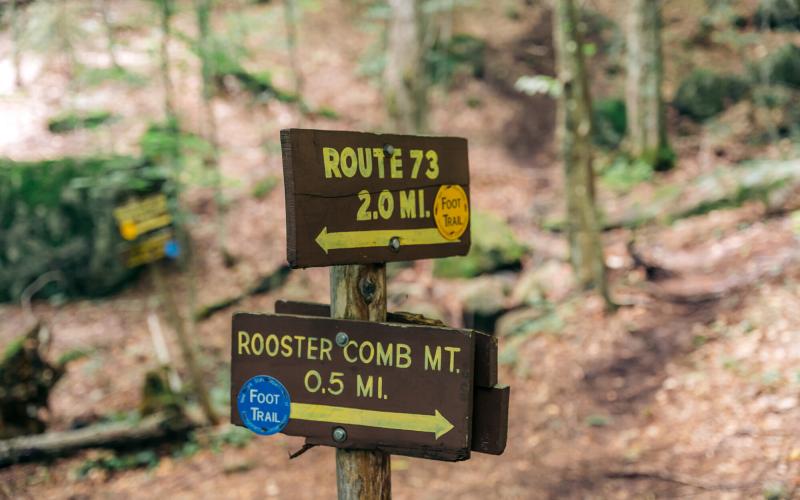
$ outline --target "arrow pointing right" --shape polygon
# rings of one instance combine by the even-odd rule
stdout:
[[[455,427],[436,409],[432,415],[378,411],[323,405],[299,403],[291,403],[290,419],[295,419],[342,424],[359,425],[380,428],[424,432],[432,432],[437,440]]]

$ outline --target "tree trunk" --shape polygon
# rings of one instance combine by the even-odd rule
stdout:
[[[402,133],[424,132],[426,128],[427,100],[427,83],[423,63],[424,52],[423,43],[422,14],[419,0],[389,0],[390,10],[388,41],[385,75],[385,100],[394,131]]]
[[[212,57],[210,44],[211,40],[211,17],[213,10],[213,0],[195,0],[194,4],[198,31],[198,52],[201,64],[202,94],[202,106],[205,117],[204,138],[211,145],[210,152],[204,159],[204,166],[212,172],[214,180],[214,199],[216,210],[215,222],[217,235],[217,246],[227,267],[234,264],[235,260],[228,250],[226,243],[226,227],[225,223],[226,205],[222,189],[222,175],[219,163],[219,146],[216,117],[213,106],[215,91],[214,78],[216,71]]]
[[[116,41],[114,27],[111,21],[109,10],[110,8],[110,0],[100,0],[100,11],[107,37],[107,50],[111,64],[115,69],[120,67],[116,54]]]
[[[661,0],[632,0],[626,7],[628,11],[626,28],[627,60],[627,78],[626,99],[629,147],[631,153],[634,157],[645,161],[654,167],[661,169],[669,168],[672,163],[668,148],[662,92],[663,64],[661,37]]]
[[[173,88],[171,76],[171,62],[169,52],[169,47],[171,39],[171,20],[174,9],[173,0],[158,0],[157,2],[160,12],[161,31],[160,54],[161,74],[164,97],[164,106],[167,122],[172,123],[177,119],[175,108],[173,101]]]
[[[304,102],[302,98],[304,83],[304,78],[299,65],[299,60],[297,52],[297,18],[295,0],[284,0],[284,19],[286,32],[288,53],[292,70],[294,77],[294,91],[300,103]]]
[[[331,289],[331,317],[336,318],[383,322],[386,318],[386,279],[385,264],[367,265],[333,266],[330,271]],[[391,497],[390,464],[390,455],[377,451],[336,449],[338,500],[360,500],[387,499]]]
[[[15,84],[16,88],[23,88],[23,82],[21,70],[21,23],[18,0],[10,0],[10,21],[12,33],[12,41],[13,45],[12,52],[12,63],[14,71]]]
[[[611,301],[608,289],[603,251],[595,205],[594,175],[591,138],[592,134],[591,100],[578,15],[574,0],[555,0],[554,38],[556,51],[558,77],[563,91],[558,104],[558,129],[565,172],[565,186],[567,205],[567,231],[569,242],[571,263],[578,282],[584,289],[595,287],[610,306]]]
[[[194,393],[206,418],[210,424],[215,425],[219,422],[219,418],[214,410],[206,383],[196,352],[195,335],[190,335],[186,330],[185,322],[179,310],[171,289],[167,285],[162,277],[159,263],[152,263],[151,268],[152,278],[166,316],[174,331],[188,371]]]

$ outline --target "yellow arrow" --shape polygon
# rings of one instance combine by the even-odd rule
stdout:
[[[432,415],[377,411],[343,407],[300,403],[291,403],[290,419],[294,419],[343,424],[358,425],[388,429],[424,432],[433,432],[437,440],[455,427],[437,410]]]
[[[317,237],[316,242],[327,254],[329,250],[340,249],[383,247],[388,247],[392,238],[398,238],[401,247],[407,245],[445,244],[450,243],[457,243],[461,240],[448,240],[443,237],[436,228],[389,230],[354,231],[340,232],[329,232],[325,226]]]

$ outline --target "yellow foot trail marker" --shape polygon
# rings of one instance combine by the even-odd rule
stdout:
[[[303,403],[291,403],[291,418],[294,419],[343,424],[358,425],[388,429],[424,432],[432,432],[437,440],[455,427],[436,409],[433,415],[415,414],[381,411]]]
[[[317,244],[327,253],[331,250],[382,247],[389,247],[393,238],[397,238],[400,247],[411,245],[427,245],[460,243],[459,239],[453,240],[445,239],[436,228],[395,230],[347,231],[349,232],[329,232],[325,226],[316,238]]]

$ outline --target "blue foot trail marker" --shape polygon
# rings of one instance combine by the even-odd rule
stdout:
[[[245,426],[252,431],[261,435],[271,435],[281,432],[289,422],[291,403],[289,393],[283,385],[276,379],[270,376],[258,375],[245,382],[239,392],[237,399],[237,406],[239,414]]]

